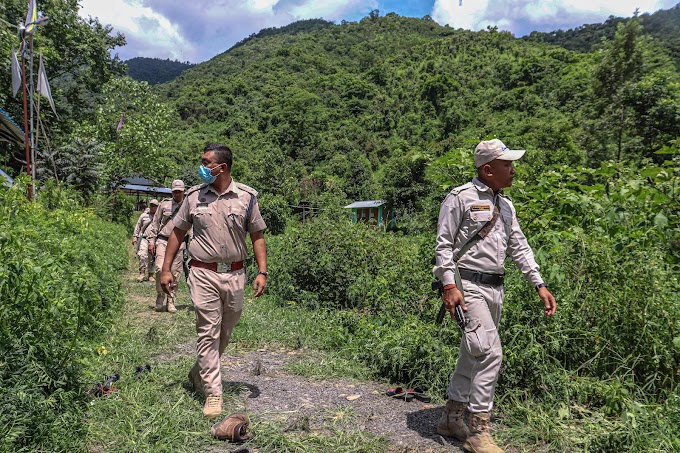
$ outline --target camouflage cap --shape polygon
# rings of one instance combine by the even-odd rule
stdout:
[[[149,200],[149,205],[154,205],[158,206],[159,205],[159,201],[156,199],[154,198]]]

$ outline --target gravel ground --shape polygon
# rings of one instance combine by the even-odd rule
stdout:
[[[373,382],[362,382],[343,379],[312,379],[288,373],[283,369],[285,365],[297,360],[304,351],[276,352],[261,350],[238,355],[224,355],[222,362],[225,395],[237,399],[234,403],[251,416],[280,423],[288,431],[326,431],[329,426],[345,429],[366,431],[387,438],[392,452],[462,452],[460,442],[436,434],[435,425],[444,407],[424,403],[415,399],[408,402],[385,396],[386,386]]]

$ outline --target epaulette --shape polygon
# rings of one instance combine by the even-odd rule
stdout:
[[[236,186],[240,189],[251,194],[251,195],[256,196],[258,195],[258,192],[254,189],[244,184],[237,182],[236,181]]]
[[[501,197],[506,199],[510,201],[512,201],[511,197],[510,197],[502,191],[499,192],[499,196],[501,196]]]
[[[190,188],[185,192],[185,196],[187,196],[207,186],[209,184],[204,184],[206,183],[202,184],[198,184],[200,185],[193,186]]]
[[[474,187],[474,184],[471,182],[469,182],[461,186],[459,186],[451,190],[450,194],[452,194],[456,195],[463,191],[464,190]]]

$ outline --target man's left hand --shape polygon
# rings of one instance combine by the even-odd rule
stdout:
[[[544,314],[547,316],[551,316],[555,314],[556,310],[556,301],[554,297],[546,287],[543,287],[538,290],[538,294],[540,298],[543,302],[545,307]]]
[[[263,293],[266,286],[266,282],[267,278],[265,275],[259,274],[258,274],[255,279],[253,285],[253,289],[255,292],[254,297],[260,297]]]

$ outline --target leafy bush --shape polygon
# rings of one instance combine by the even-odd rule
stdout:
[[[122,246],[126,233],[122,227],[100,220],[92,214],[56,199],[58,192],[52,191],[46,198],[61,207],[50,211],[39,201],[28,203],[25,197],[25,186],[18,184],[10,189],[0,189],[0,352],[0,451],[69,450],[82,449],[82,413],[84,408],[81,375],[83,361],[92,350],[87,343],[97,337],[110,314],[121,302],[118,273],[127,263],[126,249]]]

